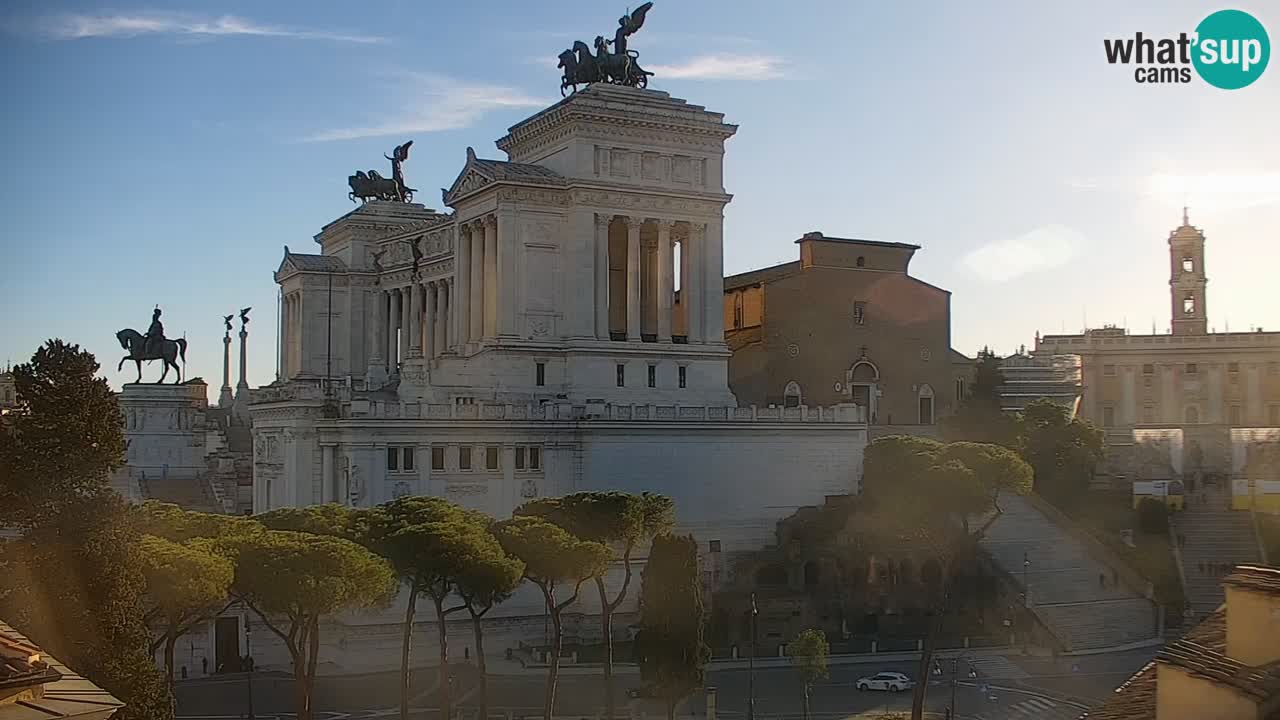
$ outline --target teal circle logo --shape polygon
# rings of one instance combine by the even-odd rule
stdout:
[[[1268,64],[1270,51],[1268,34],[1262,24],[1250,14],[1239,10],[1220,10],[1206,17],[1196,28],[1197,38],[1192,60],[1196,70],[1203,80],[1218,88],[1232,90],[1248,86],[1260,77]]]

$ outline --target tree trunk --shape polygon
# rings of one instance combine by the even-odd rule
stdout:
[[[289,648],[293,667],[295,682],[295,689],[297,706],[296,710],[297,720],[310,720],[310,693],[307,684],[306,659],[304,647],[309,626],[304,626],[296,644],[291,644]]]
[[[546,691],[544,709],[544,720],[552,719],[562,646],[562,634],[561,611],[552,604],[550,610],[553,632],[552,647]]]
[[[402,649],[400,687],[400,714],[401,720],[408,720],[408,704],[410,685],[410,660],[412,628],[416,612],[416,600],[419,593],[419,589],[416,583],[410,583],[410,593],[407,605],[402,636]]]
[[[803,714],[804,720],[809,720],[810,716],[810,685],[806,682],[803,688]]]
[[[595,581],[599,596],[601,608],[602,639],[604,643],[605,652],[603,666],[603,675],[605,687],[605,720],[613,720],[614,716],[613,669],[612,618],[612,608],[607,597],[605,583],[603,577],[596,577]]]
[[[479,705],[478,720],[488,720],[487,693],[487,668],[483,644],[483,636],[481,620],[482,616],[472,611],[473,634],[476,648],[476,658],[478,677]]]
[[[678,700],[673,696],[668,698],[666,705],[668,720],[674,720],[675,716],[675,710]]]
[[[935,617],[929,627],[929,631],[926,636],[916,674],[916,684],[913,690],[912,720],[922,720],[927,693],[929,678],[929,672],[936,646],[937,639],[942,627],[945,610],[945,600],[937,607]]]
[[[452,720],[452,699],[449,678],[447,631],[446,624],[446,616],[443,606],[444,596],[433,598],[436,609],[438,625],[439,653],[439,680],[441,695],[441,714],[442,720]]]
[[[319,643],[319,616],[313,617],[311,630],[308,635],[308,654],[306,674],[307,712],[306,720],[311,720],[312,714],[311,699],[317,670]],[[304,720],[300,716],[299,720]]]
[[[175,660],[174,656],[177,637],[171,625],[166,631],[164,645],[164,660],[168,683],[171,691],[173,690],[175,680],[174,673]]]

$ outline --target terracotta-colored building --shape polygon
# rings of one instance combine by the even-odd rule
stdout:
[[[724,319],[726,341],[733,352],[729,365],[730,386],[740,404],[791,406],[853,403],[867,408],[873,436],[899,432],[932,434],[938,418],[952,412],[972,373],[971,361],[950,349],[950,292],[909,275],[909,263],[919,245],[830,237],[812,231],[796,241],[800,250],[800,260],[726,277]]]

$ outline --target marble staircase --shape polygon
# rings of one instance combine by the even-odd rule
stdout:
[[[1157,634],[1157,615],[1154,604],[1137,589],[1127,585],[1104,561],[1093,554],[1090,548],[1025,498],[1003,496],[999,502],[1004,512],[988,529],[981,544],[983,548],[1018,584],[1025,584],[1030,609],[1071,651],[1125,644],[1151,638]]]
[[[1185,510],[1173,515],[1171,520],[1174,534],[1186,537],[1181,554],[1186,583],[1185,593],[1192,612],[1198,619],[1215,610],[1226,599],[1221,584],[1222,576],[1235,564],[1260,562],[1261,558],[1249,512],[1230,510],[1230,492],[1225,489],[1209,487],[1187,496]]]

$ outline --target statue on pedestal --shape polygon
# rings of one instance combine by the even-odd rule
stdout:
[[[638,53],[628,49],[628,37],[641,29],[652,2],[646,2],[630,13],[621,17],[613,40],[607,40],[602,36],[597,36],[594,43],[595,55],[591,55],[591,48],[581,41],[575,42],[572,48],[560,54],[558,67],[563,70],[561,90],[563,96],[570,87],[576,92],[579,84],[589,84],[599,82],[642,88],[646,87],[648,79],[653,73],[645,71],[637,64]],[[614,52],[608,51],[611,44]]]
[[[136,382],[141,382],[141,361],[163,360],[164,369],[158,383],[163,382],[171,366],[177,374],[175,384],[181,382],[182,371],[177,362],[179,358],[185,363],[185,351],[187,344],[185,339],[170,340],[165,338],[163,326],[160,320],[162,312],[158,305],[153,312],[153,318],[146,334],[142,334],[133,329],[127,328],[116,333],[117,340],[128,353],[119,363],[117,370],[121,370],[124,362],[132,359],[137,365],[138,376]]]
[[[394,201],[407,203],[412,201],[413,194],[416,190],[407,186],[404,179],[402,163],[408,159],[408,154],[413,141],[411,140],[403,144],[396,146],[391,157],[384,154],[384,157],[392,162],[392,178],[383,178],[376,170],[369,170],[367,174],[361,170],[348,178],[350,190],[349,197],[354,203],[358,197],[362,203],[372,200]]]

